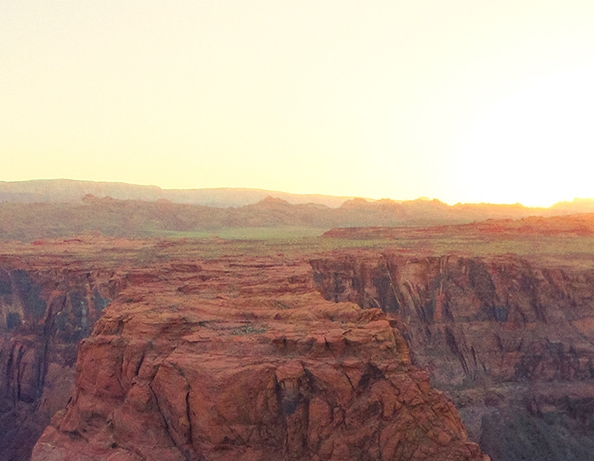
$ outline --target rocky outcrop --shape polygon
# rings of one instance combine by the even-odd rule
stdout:
[[[339,227],[326,231],[323,235],[327,238],[359,240],[436,239],[434,238],[457,239],[500,240],[518,238],[548,238],[556,236],[570,237],[575,236],[585,237],[594,235],[594,213],[590,213],[559,216],[529,216],[519,219],[490,219],[463,224],[449,225],[436,225],[428,227],[368,227]]]
[[[470,434],[493,459],[511,461],[524,459],[555,460],[593,460],[594,435],[594,268],[547,267],[510,255],[487,258],[451,256],[433,257],[413,257],[387,252],[382,254],[364,253],[339,254],[311,261],[317,286],[328,300],[339,302],[353,301],[365,308],[381,308],[402,333],[410,349],[413,363],[429,371],[433,384],[450,396],[461,413]]]
[[[485,258],[452,255],[423,257],[394,252],[347,252],[317,257],[309,263],[281,255],[266,257],[226,256],[210,261],[191,253],[200,244],[159,241],[112,241],[98,245],[78,240],[63,244],[40,242],[19,246],[0,259],[0,449],[4,460],[26,460],[34,442],[55,413],[34,451],[34,460],[108,460],[345,459],[482,459],[482,452],[468,440],[457,412],[436,388],[451,397],[472,439],[495,460],[589,460],[594,452],[594,273],[588,260],[562,266],[508,255]]]
[[[70,404],[55,416],[34,449],[33,461],[86,460],[133,461],[204,460],[428,460],[455,461],[487,460],[476,444],[470,442],[454,406],[438,391],[431,388],[427,373],[410,364],[408,348],[398,329],[379,309],[363,309],[351,302],[326,302],[313,287],[311,269],[307,263],[278,257],[240,258],[225,257],[215,261],[182,260],[131,271],[126,277],[129,282],[95,325],[92,335],[81,343],[76,366],[76,387]]]
[[[46,260],[32,263],[26,258],[3,258],[0,262],[0,446],[1,458],[6,461],[17,461],[29,459],[34,444],[49,422],[52,415],[67,404],[74,387],[75,367],[78,341],[89,335],[95,322],[119,290],[118,281],[108,272],[75,265],[66,268],[62,263],[55,266]]]

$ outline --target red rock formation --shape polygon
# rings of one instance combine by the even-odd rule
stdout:
[[[392,240],[403,238],[462,238],[476,238],[480,239],[491,238],[505,239],[509,238],[528,237],[575,236],[585,237],[594,235],[594,213],[589,213],[564,216],[530,216],[519,219],[488,219],[465,224],[436,225],[427,227],[338,227],[325,232],[324,236],[330,238],[365,240],[379,239]]]
[[[80,347],[77,363],[76,390],[65,411],[59,412],[34,448],[33,461],[92,460],[128,461],[145,460],[442,460],[487,460],[476,445],[470,442],[452,404],[429,385],[428,375],[410,364],[408,349],[402,337],[379,309],[363,310],[353,303],[326,302],[313,288],[308,264],[270,257],[253,260],[226,258],[219,261],[183,261],[135,271],[127,277],[129,283],[96,324],[93,333]]]
[[[494,459],[511,460],[521,459],[574,460],[590,459],[594,442],[594,431],[591,425],[594,418],[594,268],[545,267],[511,255],[488,258],[471,258],[452,256],[418,258],[390,253],[352,253],[312,261],[315,282],[327,299],[339,302],[352,301],[366,308],[381,308],[398,327],[412,352],[413,362],[430,372],[432,381],[437,388],[447,391],[462,414],[472,436]]]
[[[117,282],[109,272],[93,269],[75,264],[63,268],[63,260],[57,266],[46,260],[29,261],[25,258],[3,258],[0,262],[0,429],[0,451],[2,460],[13,461],[29,459],[33,446],[54,413],[65,406],[71,395],[74,385],[75,367],[78,341],[90,333],[93,325],[117,291]]]

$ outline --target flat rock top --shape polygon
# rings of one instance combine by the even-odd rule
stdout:
[[[112,258],[110,264],[121,283],[120,291],[79,349],[75,395],[65,411],[58,413],[34,449],[33,460],[109,459],[136,460],[292,460],[404,459],[411,460],[484,460],[477,445],[470,443],[453,405],[430,387],[427,374],[411,366],[406,342],[379,309],[362,309],[354,303],[326,301],[313,287],[313,272],[308,260],[281,255],[257,256],[227,255],[213,260],[175,251],[175,245],[160,250],[158,245],[142,248],[142,242],[132,242],[126,257]],[[143,251],[150,251],[150,261],[139,262]],[[105,249],[100,257],[110,260]]]

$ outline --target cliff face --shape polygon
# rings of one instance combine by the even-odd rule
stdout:
[[[316,284],[326,298],[337,302],[352,301],[366,308],[381,308],[402,333],[411,351],[413,363],[429,371],[433,385],[449,394],[460,411],[471,436],[493,459],[511,461],[523,459],[556,460],[591,460],[594,444],[594,269],[574,269],[539,266],[513,256],[503,256],[486,259],[449,256],[417,258],[388,253],[380,254],[365,253],[311,260]]]
[[[118,283],[109,273],[78,267],[57,267],[44,261],[37,265],[28,263],[18,258],[4,258],[0,263],[0,450],[3,460],[12,461],[29,459],[34,444],[55,412],[66,405],[74,387],[75,365],[79,340],[89,335],[93,325],[118,290]]]
[[[441,393],[431,388],[427,374],[410,364],[408,348],[400,333],[379,309],[362,309],[352,302],[336,303],[324,300],[313,287],[311,269],[306,262],[292,261],[281,256],[265,258],[223,258],[218,261],[184,261],[132,271],[126,277],[129,282],[96,324],[92,335],[81,343],[76,366],[77,375],[74,396],[64,411],[58,412],[33,450],[33,461],[84,460],[304,460],[487,460],[476,445],[469,441],[455,408]]]
[[[587,263],[575,268],[536,263],[513,256],[478,258],[451,256],[418,258],[389,252],[334,254],[306,262],[285,257],[225,257],[213,262],[184,255],[183,245],[135,242],[98,250],[91,244],[70,255],[57,254],[58,247],[24,257],[0,258],[0,452],[8,461],[26,460],[33,444],[54,413],[60,408],[34,450],[33,460],[103,459],[118,460],[337,459],[480,459],[484,456],[468,439],[457,412],[434,386],[452,398],[470,435],[494,460],[586,460],[594,453],[594,272]]]

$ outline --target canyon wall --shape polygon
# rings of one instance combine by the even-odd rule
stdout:
[[[594,299],[594,268],[548,267],[510,255],[487,258],[451,256],[417,258],[389,252],[372,254],[360,252],[319,258],[311,261],[315,283],[326,299],[338,302],[352,301],[365,308],[381,308],[402,333],[411,352],[412,362],[430,373],[432,384],[449,395],[460,412],[471,437],[495,460],[510,461],[529,459],[564,461],[594,459]]]
[[[119,282],[108,272],[77,266],[64,266],[63,261],[55,265],[45,260],[34,264],[18,258],[1,258],[0,264],[0,452],[4,461],[19,461],[29,459],[34,444],[49,422],[52,415],[66,405],[74,389],[75,367],[79,340],[89,335],[95,322],[119,290]]]
[[[441,393],[430,387],[428,374],[410,363],[409,352],[401,333],[380,309],[363,309],[351,302],[336,303],[324,300],[313,286],[311,268],[306,261],[292,261],[282,255],[261,258],[225,257],[215,261],[183,260],[132,270],[125,276],[129,283],[112,302],[95,325],[92,335],[81,342],[76,367],[76,387],[67,408],[57,413],[34,448],[33,461],[98,460],[119,461],[218,460],[426,460],[459,461],[489,460],[474,443],[470,442],[454,406]]]
[[[33,460],[135,460],[318,459],[483,459],[483,453],[468,440],[462,421],[472,440],[496,461],[530,459],[550,461],[593,459],[594,447],[594,271],[587,260],[566,268],[508,255],[487,258],[455,256],[417,257],[391,252],[355,251],[322,255],[308,262],[279,255],[267,257],[226,256],[212,261],[183,255],[184,250],[138,241],[127,255],[124,242],[115,242],[112,248],[83,247],[79,256],[31,251],[29,257],[0,257],[0,451],[7,461],[27,460],[35,439],[46,429],[34,452]],[[452,399],[457,411],[437,389]]]

